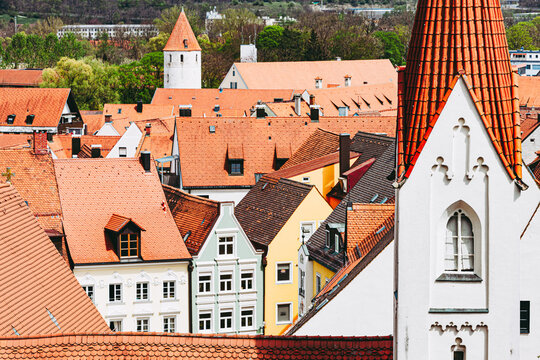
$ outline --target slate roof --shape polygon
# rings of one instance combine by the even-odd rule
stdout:
[[[310,254],[310,257],[334,272],[338,271],[344,264],[342,254],[337,254],[326,249],[326,224],[331,223],[345,223],[345,215],[347,206],[347,202],[358,203],[380,203],[383,201],[387,202],[394,198],[394,188],[391,186],[394,181],[393,176],[395,165],[395,141],[393,141],[375,161],[363,176],[338,205],[324,222],[323,221],[319,227],[306,243]]]
[[[163,185],[163,187],[167,201],[175,222],[185,242],[187,248],[192,255],[196,255],[206,240],[219,214],[220,207],[219,202],[192,195],[171,186]]]
[[[62,219],[62,212],[58,190],[52,158],[50,154],[37,155],[30,149],[18,149],[16,150],[0,150],[0,173],[4,174],[8,166],[14,175],[11,178],[11,183],[17,190],[21,196],[28,204],[32,212],[44,230],[50,232],[63,234]],[[6,176],[0,176],[0,183],[6,183]]]
[[[176,23],[167,42],[163,51],[201,51],[201,49],[190,25],[186,15],[182,8],[182,10]]]
[[[345,75],[351,75],[351,83],[366,85],[391,83],[397,84],[397,76],[395,68],[388,59],[372,60],[310,61],[276,62],[233,63],[242,79],[246,84],[248,89],[315,89],[315,78],[321,78],[323,88],[339,86],[344,86]],[[271,74],[271,76],[260,76],[263,74]]]
[[[114,213],[131,219],[146,231],[141,232],[141,260],[160,261],[189,259],[190,255],[186,248],[167,205],[166,201],[156,169],[151,160],[151,172],[145,172],[138,158],[129,158],[107,159],[100,158],[96,159],[59,159],[54,161],[55,168],[64,218],[64,228],[72,259],[75,265],[93,263],[118,263],[119,259],[112,246],[105,236],[104,228]]]
[[[516,82],[517,74],[513,73],[510,61],[502,13],[498,0],[419,0],[407,58],[407,67],[401,70],[399,76],[398,143],[398,177],[403,180],[411,172],[416,160],[452,90],[459,78],[463,79],[467,86],[492,142],[511,178],[521,178],[521,145],[519,123],[519,105]]]
[[[0,253],[2,268],[0,276],[0,336],[18,338],[24,335],[71,333],[84,331],[110,333],[109,328],[66,264],[36,220],[32,212],[14,187],[8,184],[0,184],[0,241],[2,252]],[[51,316],[58,322],[58,328],[54,323]],[[28,358],[19,354],[20,358]]]
[[[235,215],[248,237],[254,244],[258,248],[267,247],[314,187],[313,185],[309,185],[286,179],[275,180],[265,176],[250,190],[235,208]]]
[[[335,132],[356,133],[359,129],[366,132],[387,133],[393,133],[395,126],[395,119],[389,117],[385,118],[375,117],[321,117],[319,122],[311,122],[309,118],[297,117],[290,118],[268,118],[264,119],[242,118],[185,118],[177,119],[177,128],[180,152],[180,159],[182,174],[182,183],[185,188],[228,187],[249,188],[255,184],[255,174],[266,174],[275,170],[275,161],[276,151],[282,148],[289,148],[292,153],[318,128],[322,128]],[[228,150],[234,151],[241,148],[244,159],[244,174],[237,176],[230,176],[226,170]],[[216,132],[210,131],[211,125]]]
[[[70,89],[54,88],[0,88],[0,126],[7,126],[38,127],[57,127],[61,118],[62,113],[70,95]],[[26,124],[26,115],[36,115],[31,125]],[[13,124],[7,124],[7,116],[12,114],[16,115]]]
[[[518,91],[520,102],[520,106],[529,108],[536,107],[540,107],[540,76],[518,76]]]
[[[95,332],[65,335],[0,338],[0,351],[4,359],[20,358],[33,359],[92,359],[98,357],[105,360],[122,359],[126,360],[145,359],[149,360],[166,359],[198,359],[202,360],[223,359],[287,359],[291,360],[304,359],[336,360],[347,359],[370,360],[391,360],[393,347],[392,336],[370,337],[266,336],[258,336],[238,335],[234,336],[218,335],[145,333],[128,333],[100,334]]]
[[[158,105],[174,105],[174,115],[179,115],[179,105],[191,105],[192,117],[199,117],[203,116],[212,117],[216,117],[218,113],[225,117],[233,117],[250,116],[250,110],[256,105],[259,100],[263,102],[271,102],[278,97],[287,100],[293,99],[294,90],[290,89],[273,89],[269,90],[265,89],[258,90],[234,89],[181,89],[159,88],[155,91],[151,104]],[[219,106],[219,110],[215,111],[216,104]]]
[[[43,70],[12,69],[0,69],[0,86],[4,86],[8,87],[12,86],[21,87],[19,86],[30,87],[37,87],[42,81],[42,74]]]

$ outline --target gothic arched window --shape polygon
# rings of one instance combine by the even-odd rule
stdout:
[[[454,212],[448,221],[446,227],[445,265],[445,271],[474,271],[474,237],[472,224],[470,220],[461,209]]]

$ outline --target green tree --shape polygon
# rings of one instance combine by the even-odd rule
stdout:
[[[179,17],[182,8],[178,6],[173,6],[173,7],[163,10],[161,14],[160,18],[154,19],[154,24],[158,29],[160,33],[164,33],[170,35]],[[196,35],[200,33],[204,27],[200,18],[198,14],[194,11],[185,10],[185,12],[191,27],[195,34]]]
[[[64,25],[60,18],[50,16],[45,19],[39,20],[34,24],[30,28],[30,33],[38,35],[44,37],[51,33],[56,34],[59,29]]]
[[[119,67],[118,72],[118,90],[121,103],[134,103],[139,100],[147,103],[151,102],[154,93],[157,88],[163,87],[163,67],[164,61],[163,52],[155,52],[144,55],[142,59]]]
[[[79,60],[62,57],[54,68],[48,68],[43,71],[43,81],[40,86],[52,88],[70,88],[80,109],[88,110],[101,109],[104,103],[113,103],[118,102],[119,98],[118,94],[115,90],[118,86],[118,72],[116,66],[108,65],[99,60],[87,57]]]
[[[394,66],[399,66],[405,64],[405,46],[401,41],[398,35],[394,32],[388,32],[378,31],[374,33],[375,37],[381,41],[384,51],[383,57],[389,59]]]
[[[318,39],[317,33],[313,29],[310,32],[310,37],[307,43],[306,50],[304,56],[304,60],[308,61],[312,61],[325,60],[323,51],[322,46]]]
[[[169,38],[169,34],[165,33],[159,33],[157,36],[150,38],[147,44],[147,49],[149,52],[153,52],[162,51],[164,48]]]
[[[510,27],[507,31],[507,37],[509,48],[513,50],[521,49],[522,48],[526,50],[535,50],[536,48],[533,41],[533,35],[537,29],[532,22],[521,22],[517,24]]]

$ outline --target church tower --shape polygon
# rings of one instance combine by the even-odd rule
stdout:
[[[520,359],[520,236],[526,224],[523,208],[531,214],[527,186],[536,185],[530,173],[522,170],[519,107],[516,74],[512,71],[499,0],[419,0],[406,66],[399,71],[396,187],[395,266],[395,305],[394,360]]]
[[[184,12],[183,8],[168,41],[164,49],[164,88],[193,89],[201,89],[201,49]]]

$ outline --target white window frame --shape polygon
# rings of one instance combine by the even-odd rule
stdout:
[[[210,272],[200,272],[202,273],[198,273],[197,282],[199,286],[197,289],[199,295],[200,294],[212,294],[213,292],[213,282],[212,273]],[[208,291],[200,291],[200,284],[204,284],[208,285]],[[208,276],[210,280],[202,282],[201,282],[201,276]]]
[[[293,264],[292,262],[276,262],[275,271],[275,278],[276,284],[291,284],[293,281],[293,276],[292,272]],[[279,265],[285,265],[283,264],[288,264],[289,266],[289,280],[278,280],[278,273]]]
[[[282,302],[280,303],[276,303],[276,309],[275,307],[276,313],[276,318],[275,316],[276,324],[277,325],[281,325],[290,324],[292,323],[293,313],[292,314],[293,310],[293,303],[291,302]],[[289,320],[287,321],[279,321],[279,306],[282,305],[288,305],[289,307]]]
[[[82,287],[85,292],[94,304],[95,302],[95,285],[93,284],[89,284],[85,285],[82,285]]]
[[[334,236],[334,251],[335,253],[339,253],[341,249],[340,244],[340,237],[339,233],[335,233]]]
[[[220,293],[229,293],[234,292],[235,289],[234,284],[235,280],[234,275],[234,271],[220,271],[218,277],[219,288],[218,291]],[[230,275],[231,277],[230,283],[231,285],[231,289],[229,290],[222,290],[221,287],[221,282],[222,284],[221,276],[223,275]]]
[[[466,211],[461,208],[458,208],[453,211],[452,210],[446,220],[445,227],[445,234],[444,239],[445,243],[444,252],[444,272],[451,274],[474,274],[476,269],[476,239],[474,225],[473,221]],[[447,247],[449,243],[448,235],[446,227],[448,223],[455,214],[457,214],[457,254],[452,254],[452,258],[457,256],[457,268],[453,269],[447,269],[446,262],[448,259]],[[462,246],[465,246],[462,238],[463,236],[462,231],[462,216],[465,216],[469,221],[471,225],[472,239],[472,253],[468,256],[472,258],[472,269],[463,269],[462,263],[464,259],[464,256],[462,252]]]
[[[111,283],[109,284],[108,295],[108,303],[116,304],[121,303],[122,303],[123,299],[123,284],[121,283]],[[119,290],[120,296],[119,300],[116,300],[116,293],[117,289],[115,287],[115,299],[113,300],[111,300],[110,295],[110,287],[113,286],[119,286],[120,292]]]
[[[165,300],[172,300],[176,299],[177,289],[176,280],[163,280],[162,283],[162,299]],[[172,283],[173,292],[173,296],[171,296],[171,287],[169,284],[166,288],[165,284],[167,283],[168,284]]]
[[[118,319],[114,318],[116,319],[109,319],[108,323],[109,325],[109,327],[111,327],[111,323],[115,323],[120,325],[119,328],[120,329],[114,330],[111,329],[111,331],[116,332],[121,332],[122,330],[123,325],[123,321],[122,319]]]
[[[219,311],[218,324],[219,332],[230,332],[234,330],[234,319],[235,317],[234,308],[227,308],[223,307],[225,308],[220,308]],[[230,328],[222,328],[221,324],[222,316],[222,312],[229,312],[230,310],[231,315],[230,320],[231,318],[231,324]]]
[[[331,232],[328,228],[326,231],[326,238],[325,242],[326,248],[330,249],[331,247]]]
[[[136,331],[139,332],[149,332],[150,328],[150,320],[148,317],[145,317],[141,318],[136,318]]]
[[[245,330],[251,330],[255,328],[255,315],[256,317],[255,307],[249,306],[245,307],[241,307],[240,310],[240,329]],[[252,312],[251,316],[252,324],[251,326],[247,325],[248,326],[243,326],[242,324],[244,317],[245,316],[241,313],[244,311],[250,311]],[[248,318],[246,315],[246,319]]]
[[[213,311],[210,309],[200,309],[198,313],[198,321],[197,326],[199,334],[200,333],[212,333],[213,331]],[[207,314],[211,315],[210,316],[210,317],[211,318],[202,320],[203,321],[208,321],[209,323],[209,328],[207,329],[202,329],[200,328],[201,322],[201,315],[205,315]]]
[[[150,290],[150,286],[148,281],[141,281],[136,283],[135,290],[136,294],[135,295],[135,301],[139,302],[148,301],[149,301],[150,297],[150,293],[149,295]],[[144,295],[143,286],[143,285],[146,285],[146,297],[142,296]],[[139,298],[139,290],[138,288],[140,284],[141,286],[141,298]]]
[[[321,274],[317,273],[316,274],[316,294],[318,294],[322,289],[322,279]]]
[[[170,333],[175,333],[176,331],[176,316],[174,315],[170,316],[163,316],[163,322],[162,320],[163,326],[163,332]],[[172,321],[172,330],[174,331],[171,331],[171,319]]]
[[[300,221],[300,225],[299,234],[300,232],[299,240],[302,241],[302,240],[303,230],[304,225],[310,225],[312,226],[312,230],[310,235],[308,236],[310,237],[305,237],[303,240],[305,242],[307,242],[309,239],[315,232],[317,230],[316,225],[316,221],[302,221],[301,223]]]
[[[119,147],[119,157],[127,157],[127,147],[123,146],[125,147]]]
[[[240,271],[240,291],[251,291],[255,290],[255,273],[254,269],[245,269]],[[243,274],[251,274],[251,287],[249,288],[243,289],[243,284],[244,280],[242,277]],[[248,281],[247,279],[246,282]]]
[[[217,252],[217,256],[221,258],[224,257],[234,257],[236,248],[235,244],[236,242],[236,238],[235,234],[219,234],[218,237]],[[232,239],[230,243],[232,246],[232,253],[228,254],[228,253],[221,254],[220,252],[221,242],[222,239],[228,239],[228,237]],[[229,242],[225,242],[225,249],[227,249],[227,244],[228,246]]]

